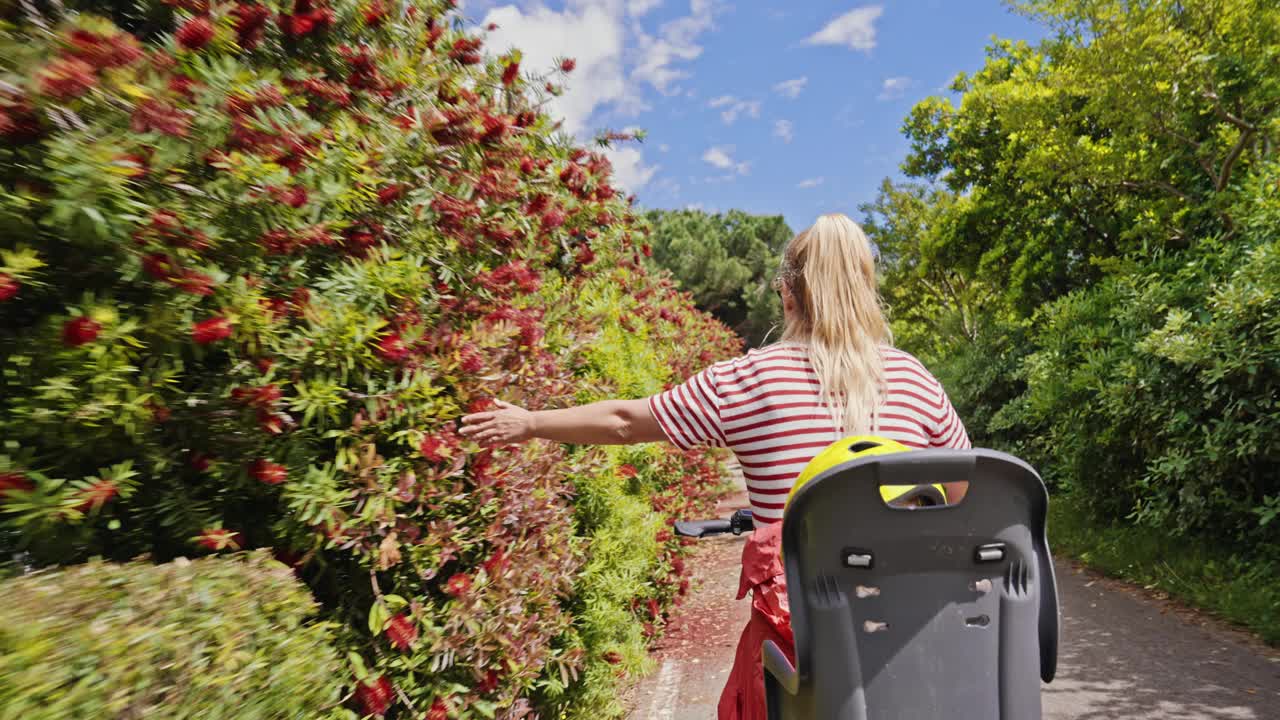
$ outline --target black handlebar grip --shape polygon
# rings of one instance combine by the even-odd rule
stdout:
[[[677,521],[674,525],[675,534],[683,536],[698,538],[732,532],[731,520],[703,520],[701,521]]]

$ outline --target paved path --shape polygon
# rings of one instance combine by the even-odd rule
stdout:
[[[1044,720],[1280,720],[1280,655],[1244,634],[1126,585],[1060,561],[1056,567],[1063,615],[1062,644],[1057,680],[1043,688]],[[658,669],[629,692],[630,720],[711,720],[741,632],[749,612],[748,601],[734,602],[742,538],[723,537],[701,540],[690,563],[695,575],[693,593],[655,650]],[[741,494],[721,504],[724,514],[745,504]]]

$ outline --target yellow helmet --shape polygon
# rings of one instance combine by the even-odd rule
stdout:
[[[814,457],[799,475],[787,499],[788,504],[797,491],[807,482],[826,470],[852,460],[877,455],[881,455],[908,451],[912,449],[894,440],[877,436],[849,436],[833,443]],[[927,488],[934,488],[941,496],[941,502],[946,503],[946,494],[944,486],[940,484],[931,485],[881,485],[880,490],[883,500],[888,503],[903,499],[909,495],[915,496],[921,493],[932,494]]]

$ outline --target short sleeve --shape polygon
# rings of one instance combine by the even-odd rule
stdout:
[[[702,371],[681,384],[649,398],[650,409],[668,439],[679,448],[686,450],[702,445],[724,447],[726,443],[720,420],[719,407],[720,403],[716,385],[716,374],[713,366]]]
[[[930,442],[930,446],[936,448],[969,449],[971,445],[966,429],[945,392],[939,387],[943,408],[942,419],[932,430]]]

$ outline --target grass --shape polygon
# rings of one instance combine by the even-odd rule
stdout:
[[[1096,520],[1068,495],[1056,495],[1050,503],[1049,540],[1052,552],[1077,559],[1102,573],[1166,592],[1173,597],[1257,633],[1269,645],[1280,646],[1280,569],[1274,559],[1266,561],[1267,550],[1250,557],[1212,538],[1171,537],[1155,529],[1125,524],[1110,524]],[[1276,548],[1270,548],[1273,559]]]

